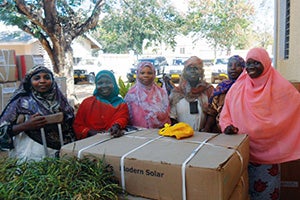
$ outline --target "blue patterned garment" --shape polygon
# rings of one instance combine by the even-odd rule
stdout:
[[[276,200],[280,199],[280,164],[257,164],[251,163],[248,165],[249,181],[249,189],[250,199],[253,200]]]

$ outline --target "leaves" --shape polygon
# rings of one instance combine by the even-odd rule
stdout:
[[[44,0],[22,1],[7,0],[6,3],[0,4],[0,21],[3,21],[5,24],[18,26],[20,29],[38,39],[41,44],[51,59],[53,67],[53,71],[57,74],[70,78],[74,76],[70,73],[74,70],[68,70],[73,67],[71,45],[72,41],[77,37],[82,35],[92,29],[97,25],[104,0],[96,0],[90,1],[74,0],[68,1],[60,0],[54,1]]]
[[[219,1],[211,0],[202,1],[192,0],[189,6],[190,11],[187,17],[188,26],[187,30],[192,30],[201,37],[206,38],[213,48],[217,49],[218,48],[223,49],[230,50],[232,46],[236,47],[240,47],[244,48],[247,44],[247,30],[251,22],[250,19],[254,11],[253,5],[244,0],[242,1],[233,0],[223,1],[217,0]]]
[[[61,199],[117,199],[122,190],[118,185],[114,177],[112,167],[104,163],[104,160],[99,159],[91,160],[86,158],[80,160],[74,157],[57,159],[53,158],[47,158],[39,162],[28,162],[18,163],[18,161],[10,158],[0,159],[0,199],[39,199],[43,200],[54,199],[52,200]]]
[[[119,88],[120,88],[119,92],[122,97],[124,98],[128,91],[132,85],[131,83],[127,83],[125,86],[125,82],[121,79],[123,78],[119,77],[118,82]]]
[[[99,38],[99,40],[103,47],[103,52],[116,53],[128,53],[131,49],[137,54],[141,54],[144,46],[150,46],[156,44],[160,44],[163,42],[173,47],[175,46],[175,37],[179,32],[179,26],[182,21],[181,17],[177,11],[170,5],[169,1],[143,0],[133,0],[121,1],[118,3],[112,0],[106,2],[104,11],[105,15],[101,20],[99,29],[93,33],[95,37]]]

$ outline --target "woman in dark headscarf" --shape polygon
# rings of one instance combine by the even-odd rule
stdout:
[[[241,56],[235,55],[231,57],[230,57],[228,61],[227,67],[227,71],[229,79],[224,80],[220,83],[217,86],[214,91],[212,96],[209,101],[210,105],[209,105],[207,122],[205,126],[201,131],[207,132],[220,133],[221,133],[221,129],[219,125],[219,118],[223,105],[224,105],[225,97],[227,93],[231,87],[235,82],[243,71],[245,67],[245,62],[244,60]]]
[[[74,109],[68,104],[67,100],[59,89],[54,79],[53,74],[49,69],[40,65],[32,68],[26,75],[19,87],[14,93],[0,117],[0,137],[6,137],[10,143],[4,147],[10,149],[10,156],[22,159],[28,159],[39,160],[45,156],[45,149],[41,133],[41,128],[44,128],[48,150],[47,151],[49,156],[55,156],[61,146],[61,142],[59,136],[57,124],[49,124],[49,122],[45,116],[59,113],[63,113],[63,120],[60,124],[62,129],[64,144],[73,141],[75,137],[72,130],[72,124],[74,117]]]
[[[114,137],[118,137],[123,134],[123,130],[127,124],[129,119],[129,116],[127,104],[124,101],[119,95],[119,88],[113,73],[108,70],[101,70],[96,76],[95,81],[96,87],[94,91],[93,96],[87,98],[80,104],[73,126],[77,139],[82,139],[96,134],[102,132],[109,132]]]
[[[184,122],[189,124],[196,131],[198,131],[204,127],[206,119],[206,111],[208,107],[208,98],[212,95],[213,89],[212,85],[204,81],[204,75],[203,62],[199,57],[193,56],[185,61],[182,75],[180,79],[179,86],[173,89],[170,95],[171,113],[172,124],[179,122]]]

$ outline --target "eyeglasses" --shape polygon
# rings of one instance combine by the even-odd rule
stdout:
[[[261,65],[261,63],[257,61],[252,61],[254,62],[246,62],[246,67],[248,67],[253,64],[253,65],[257,65],[255,66],[260,65]]]

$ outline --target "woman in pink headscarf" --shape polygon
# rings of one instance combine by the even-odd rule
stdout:
[[[170,119],[169,115],[170,111],[168,95],[166,91],[160,87],[154,82],[156,75],[155,69],[151,62],[142,62],[138,65],[137,72],[137,81],[135,85],[129,90],[124,99],[128,105],[130,117],[130,124],[134,126],[146,128],[162,128],[165,123],[170,123]]]
[[[250,163],[248,167],[250,185],[249,189],[251,200],[256,199],[279,199],[280,183],[280,167],[279,163],[295,160],[300,158],[300,94],[293,85],[281,76],[271,65],[271,60],[266,50],[262,48],[253,48],[248,53],[246,59],[246,68],[232,87],[227,94],[223,108],[220,117],[220,124],[222,131],[226,134],[248,134],[250,139]]]

